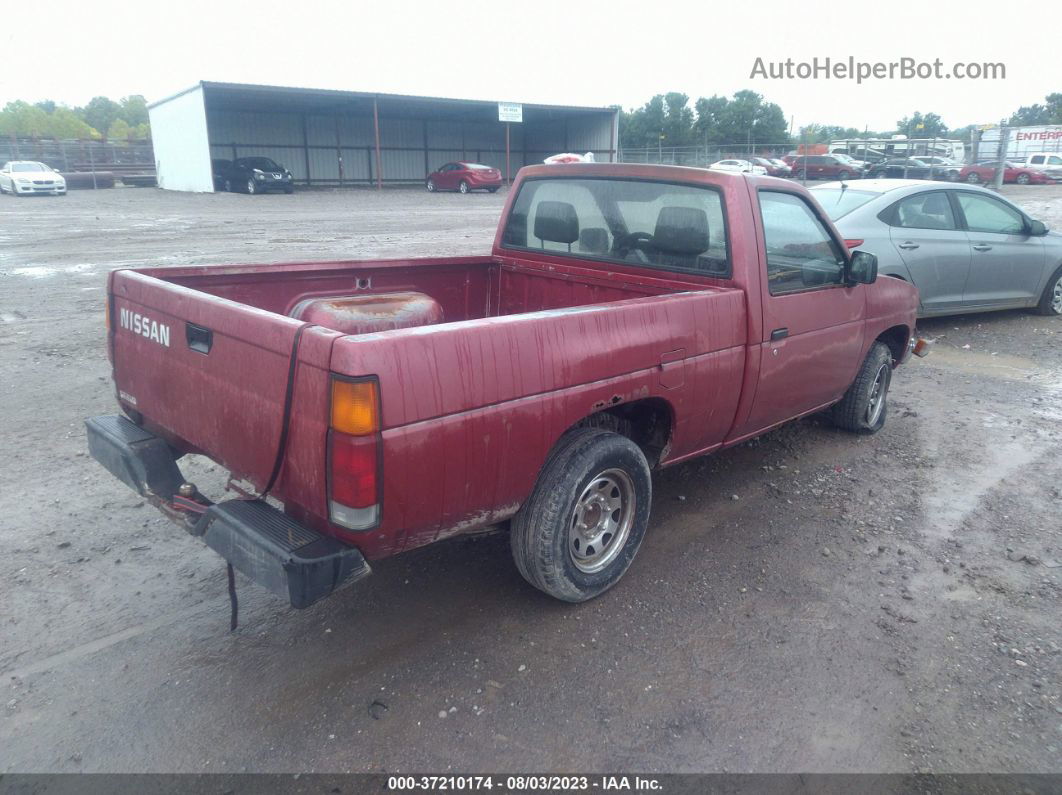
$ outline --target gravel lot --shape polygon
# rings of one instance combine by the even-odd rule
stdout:
[[[118,189],[52,199],[0,197],[0,646],[0,771],[647,771],[1062,771],[1062,321],[1017,311],[924,321],[922,333],[939,339],[934,354],[897,372],[887,428],[874,437],[852,437],[813,417],[735,449],[656,474],[652,524],[638,559],[621,584],[602,598],[577,607],[554,602],[519,579],[502,535],[456,540],[381,562],[370,579],[304,612],[294,612],[265,592],[241,584],[241,627],[230,635],[224,566],[214,554],[149,508],[86,455],[82,418],[114,410],[104,346],[103,305],[106,272],[116,266],[279,261],[487,252],[505,195],[433,195],[407,190],[257,196],[172,194],[150,189]],[[1062,230],[1062,186],[1007,189],[1031,214]]]

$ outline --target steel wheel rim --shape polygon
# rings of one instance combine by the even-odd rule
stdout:
[[[1056,282],[1053,289],[1053,293],[1051,305],[1052,310],[1057,314],[1062,314],[1062,276]]]
[[[460,192],[463,193],[467,193],[469,189],[467,183],[462,182],[459,187]]]
[[[249,195],[255,193],[256,187],[253,179],[249,179],[247,186]]]
[[[884,409],[891,371],[889,363],[885,363],[878,370],[872,386],[868,404],[866,419],[868,426],[873,427],[879,420]]]
[[[619,556],[629,536],[634,522],[636,499],[633,481],[624,470],[612,468],[602,472],[591,479],[576,502],[569,525],[568,550],[573,563],[578,570],[585,573],[595,573],[604,569]]]
[[[1019,184],[1028,184],[1030,178],[1026,175],[1021,175],[1015,180]]]

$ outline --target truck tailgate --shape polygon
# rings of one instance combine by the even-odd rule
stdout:
[[[283,411],[295,341],[302,322],[180,286],[136,271],[115,271],[111,277],[110,326],[114,377],[120,401],[142,414],[147,424],[179,447],[191,447],[221,463],[235,475],[263,489],[274,466],[283,424]]]

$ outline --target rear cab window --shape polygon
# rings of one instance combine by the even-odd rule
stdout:
[[[502,248],[546,252],[561,255],[673,271],[691,272],[724,279],[731,275],[727,227],[722,197],[715,187],[631,179],[580,177],[565,178],[525,179],[509,213],[502,239]]]

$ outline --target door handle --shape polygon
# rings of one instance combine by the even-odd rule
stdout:
[[[783,339],[787,337],[789,333],[788,328],[784,327],[773,330],[771,334],[771,341],[775,341]]]
[[[992,249],[992,246],[985,244],[981,244],[977,245],[973,245],[973,249],[977,251],[988,251]]]
[[[920,244],[915,243],[911,241],[907,241],[898,245],[898,248],[906,250],[913,250],[919,248]]]

